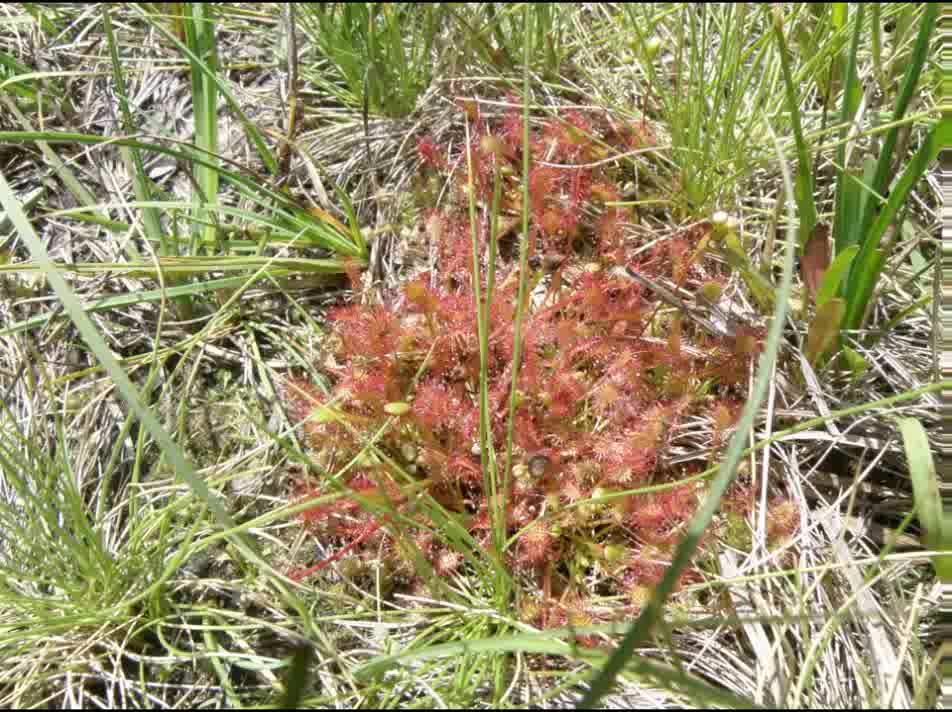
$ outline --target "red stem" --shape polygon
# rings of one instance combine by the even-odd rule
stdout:
[[[378,522],[373,522],[355,539],[346,545],[336,553],[313,566],[291,576],[292,579],[299,582],[308,577],[322,570],[331,564],[341,559],[347,553],[365,541],[391,519],[391,515],[386,515],[382,521]]]

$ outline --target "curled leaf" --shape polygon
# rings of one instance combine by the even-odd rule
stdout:
[[[827,223],[817,223],[804,248],[804,252],[800,264],[801,276],[811,300],[815,299],[825,274],[831,263],[830,228]]]

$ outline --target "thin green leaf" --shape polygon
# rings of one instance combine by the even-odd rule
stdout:
[[[845,192],[844,207],[845,240],[848,245],[858,245],[861,241],[862,236],[859,229],[859,218],[864,214],[868,201],[882,201],[881,196],[873,192],[876,168],[876,160],[871,157],[864,158],[862,177],[858,179],[850,173],[846,173],[843,188]]]
[[[256,175],[247,175],[234,171],[219,169],[222,177],[248,191],[259,204],[266,198],[273,200],[285,211],[282,215],[290,224],[294,231],[305,229],[326,242],[326,247],[338,253],[365,260],[365,251],[351,240],[348,232],[341,232],[337,224],[319,220],[303,211],[297,204],[286,195],[271,188],[263,177]],[[216,165],[197,155],[192,155],[185,151],[172,149],[160,144],[148,143],[131,138],[110,138],[77,133],[57,132],[16,131],[12,132],[0,131],[0,144],[4,141],[20,142],[43,141],[52,144],[66,144],[75,143],[106,146],[113,145],[133,147],[212,167]],[[112,229],[129,229],[128,225],[100,217],[85,216],[87,219]],[[224,206],[217,206],[217,210],[221,212],[232,210]],[[89,195],[88,204],[94,204],[95,200]],[[234,213],[248,217],[249,212]],[[259,222],[265,219],[259,215],[255,217]],[[134,203],[140,207],[148,204]],[[6,99],[0,94],[0,100]]]
[[[888,131],[881,147],[872,188],[878,195],[885,195],[891,179],[890,173],[893,169],[894,153],[900,128],[898,124],[905,115],[922,71],[928,58],[929,42],[941,6],[936,3],[927,3],[924,9],[915,43],[896,102],[892,118],[893,125]],[[856,223],[861,239],[870,239],[866,232],[874,219],[875,205],[871,200],[866,205],[861,217]],[[858,3],[859,8],[863,8],[864,3]]]
[[[940,495],[937,475],[928,438],[922,425],[916,418],[899,418],[897,421],[902,437],[912,483],[914,500],[918,517],[923,533],[922,539],[927,548],[936,551],[952,551],[952,531],[946,531],[943,510],[943,501]],[[944,583],[952,583],[952,558],[937,555],[932,559],[937,573]]]
[[[853,261],[847,283],[847,311],[844,321],[844,329],[856,329],[865,317],[869,306],[869,302],[887,258],[885,251],[877,247],[869,250],[863,250]]]
[[[816,297],[816,307],[820,308],[837,294],[840,285],[847,274],[854,258],[859,251],[859,247],[854,245],[839,253],[823,275]]]
[[[297,709],[302,699],[311,675],[310,669],[314,660],[314,649],[310,644],[304,644],[296,648],[292,655],[287,675],[284,694],[281,708],[288,710]]]
[[[160,23],[156,22],[150,16],[140,9],[139,11],[144,20],[148,23],[187,56],[216,87],[239,119],[249,139],[255,147],[258,153],[268,170],[275,176],[278,172],[277,162],[258,130],[241,109],[226,83],[220,79],[215,71]]]
[[[332,188],[344,207],[344,211],[347,217],[350,228],[350,236],[353,242],[357,247],[358,251],[356,256],[362,258],[366,258],[368,254],[368,246],[360,228],[357,214],[349,195],[334,181],[327,177],[330,183]]]
[[[268,273],[278,275],[293,272],[309,272],[327,274],[340,274],[341,263],[336,260],[301,258],[277,258],[262,256],[218,256],[214,257],[177,257],[157,258],[155,262],[91,263],[50,263],[48,268],[61,273],[73,273],[82,275],[108,273],[130,277],[154,277],[160,272],[165,275],[182,275],[222,271],[240,271],[255,270],[268,267]],[[48,267],[40,262],[29,262],[0,265],[0,273],[45,272]]]
[[[832,15],[832,25],[836,30],[840,30],[846,25],[848,13],[848,3],[842,2],[831,3]]]
[[[869,364],[865,357],[850,347],[844,346],[841,351],[841,356],[846,366],[851,372],[853,381],[857,380],[868,370]]]
[[[0,79],[4,79],[2,84],[6,84],[7,78],[11,75],[22,75],[30,72],[29,68],[22,64],[14,57],[5,52],[0,51]],[[36,90],[29,86],[24,86],[19,83],[15,83],[12,87],[11,91],[21,97],[31,100],[35,100],[37,96]],[[54,92],[59,96],[61,92]]]
[[[833,345],[839,332],[845,312],[845,304],[844,300],[838,298],[827,301],[823,306],[818,308],[808,330],[805,354],[807,360],[811,365],[815,365],[821,356]]]
[[[520,236],[519,280],[514,335],[514,343],[506,438],[506,455],[503,473],[504,480],[503,489],[508,492],[513,462],[512,456],[516,415],[519,371],[522,360],[522,335],[523,316],[527,295],[529,235],[529,182],[531,154],[529,141],[530,63],[532,42],[527,32],[523,48],[522,87],[523,110],[522,115],[522,136],[523,152],[521,184],[522,190],[522,230]],[[530,27],[529,4],[523,6],[523,18],[525,29]]]
[[[847,187],[846,140],[847,134],[851,128],[856,109],[851,100],[851,96],[857,83],[856,68],[860,31],[862,25],[864,5],[858,3],[852,39],[848,58],[847,71],[840,115],[841,128],[839,135],[840,142],[837,149],[837,161],[838,169],[834,214],[834,243],[837,254],[859,240],[859,235],[855,209],[859,206],[855,205],[856,197],[853,186]]]
[[[805,241],[813,232],[817,214],[815,205],[813,172],[809,151],[804,138],[800,120],[800,111],[796,88],[792,75],[790,65],[789,52],[784,35],[783,23],[779,8],[774,7],[773,27],[778,46],[786,93],[787,108],[790,113],[798,155],[798,168],[796,176],[796,188],[795,192],[800,220],[800,230],[801,240]]]
[[[889,193],[889,198],[870,229],[851,268],[846,291],[847,309],[845,329],[859,329],[866,312],[867,306],[887,257],[880,248],[881,238],[904,204],[909,194],[925,173],[931,163],[937,158],[940,146],[936,139],[937,131],[933,126]]]
[[[522,652],[566,656],[595,664],[604,661],[607,656],[603,650],[586,648],[573,643],[576,637],[615,628],[612,626],[586,626],[588,627],[554,629],[543,633],[530,633],[445,643],[377,658],[357,669],[355,676],[359,681],[375,680],[397,664],[455,657],[478,653]],[[627,672],[640,678],[649,678],[657,684],[674,689],[682,689],[696,704],[706,700],[736,708],[753,709],[761,708],[749,699],[712,685],[693,675],[673,666],[669,666],[642,656],[633,656],[628,663]]]
[[[43,135],[44,132],[32,132],[32,125],[29,120],[9,97],[0,92],[0,100],[6,108],[26,130],[22,132],[7,132],[14,135],[35,136],[34,140],[45,158],[78,203],[87,205],[95,202],[95,198],[89,190],[84,187],[65,163],[50,148]],[[95,216],[107,219],[103,214]],[[4,142],[2,136],[0,136],[0,143]]]
[[[175,286],[166,288],[135,292],[104,298],[82,307],[87,314],[119,309],[123,307],[158,301],[164,298],[173,298],[181,296],[196,296],[211,293],[217,290],[235,288],[247,283],[248,275],[241,275]],[[64,316],[58,311],[39,315],[11,324],[0,330],[0,338],[43,326],[55,318]],[[285,289],[294,286],[284,278],[280,282]],[[302,285],[314,286],[311,282],[302,281]],[[274,276],[262,274],[262,279]]]
[[[128,133],[134,133],[135,125],[128,99],[125,80],[112,27],[109,6],[103,6],[103,27],[109,49],[124,130]],[[152,201],[152,194],[139,150],[134,147],[122,147],[122,152],[132,175],[135,195],[139,201]],[[154,207],[145,207],[142,214],[146,234],[150,240],[157,242],[161,247],[161,254],[166,254],[164,235],[161,225],[159,211]],[[134,258],[139,256],[133,251]]]
[[[214,243],[217,230],[214,221],[214,213],[218,199],[220,172],[220,161],[218,157],[217,69],[218,63],[215,38],[215,25],[210,6],[206,6],[201,3],[186,3],[183,20],[189,54],[192,101],[195,125],[195,143],[209,163],[191,163],[198,190],[193,191],[193,225],[195,230],[189,254],[199,254],[199,241],[203,237],[205,243]]]

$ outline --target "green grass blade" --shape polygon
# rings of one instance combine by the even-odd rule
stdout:
[[[220,289],[227,289],[239,287],[247,282],[247,275],[241,275],[192,283],[160,289],[149,290],[103,298],[82,307],[87,314],[102,312],[145,303],[159,301],[165,298],[173,298],[181,296],[198,296],[211,293]],[[0,329],[0,338],[5,337],[44,326],[52,320],[63,317],[60,312],[52,312],[31,317]],[[261,277],[268,278],[269,274]]]
[[[33,127],[29,120],[9,97],[0,92],[0,102],[10,111],[25,130],[21,132],[7,132],[13,134],[36,136],[33,139],[47,161],[79,204],[90,204],[95,203],[95,199],[91,192],[80,182],[68,167],[50,148],[44,137],[44,132],[34,132]],[[103,215],[95,215],[99,218],[108,219]],[[4,139],[0,135],[0,144]]]
[[[784,34],[783,22],[779,9],[774,8],[773,27],[779,50],[780,60],[784,81],[787,106],[791,119],[798,155],[798,168],[796,178],[796,197],[800,221],[799,232],[801,242],[799,246],[802,250],[804,241],[812,234],[817,217],[814,194],[814,182],[812,165],[808,148],[804,139],[800,118],[800,108],[797,99],[797,91],[791,72],[789,52]]]
[[[366,259],[366,249],[359,246],[366,244],[361,235],[361,244],[354,243],[350,231],[326,214],[318,217],[306,212],[286,195],[270,187],[261,176],[223,169],[219,170],[223,178],[246,191],[248,196],[262,206],[266,199],[274,201],[282,210],[281,216],[289,222],[289,228],[295,232],[305,230],[304,240],[308,242],[307,233],[323,242],[322,246],[335,252],[362,260]],[[132,138],[110,138],[70,132],[6,131],[0,131],[0,143],[7,141],[19,143],[37,141],[53,144],[113,145],[135,147],[143,150],[170,156],[177,159],[214,167],[214,164],[197,155],[191,155],[187,151],[172,149],[160,144],[143,142]],[[113,229],[129,229],[128,225],[109,220],[104,217],[86,217],[90,220]],[[219,205],[218,210],[223,212],[231,209]],[[94,205],[95,201],[90,194],[88,203]],[[259,222],[264,218],[256,217]]]
[[[600,664],[606,657],[605,651],[588,649],[574,644],[576,636],[605,631],[606,626],[585,626],[587,627],[554,629],[543,633],[530,633],[445,643],[378,658],[357,669],[355,676],[360,682],[377,678],[397,664],[458,657],[469,654],[517,652],[569,657],[584,660],[592,664]],[[629,672],[634,676],[648,678],[670,689],[682,689],[696,704],[713,703],[741,709],[759,709],[759,705],[744,697],[710,684],[699,677],[673,666],[666,665],[646,657],[636,656],[630,661]]]
[[[920,76],[928,59],[930,39],[941,5],[937,3],[926,3],[924,9],[914,47],[910,57],[893,113],[892,122],[898,122],[904,117],[912,98]],[[892,126],[884,140],[877,168],[873,189],[880,194],[884,194],[890,180],[889,171],[894,149],[898,138],[899,126]]]
[[[946,530],[943,503],[938,484],[938,478],[934,463],[928,438],[922,424],[915,418],[897,418],[909,467],[910,478],[912,482],[915,506],[923,533],[923,541],[927,548],[936,551],[952,551],[952,530]],[[952,583],[952,558],[944,556],[937,556],[932,559],[939,578],[945,583]]]
[[[847,329],[860,329],[870,299],[886,259],[880,247],[881,239],[905,203],[909,194],[923,176],[931,163],[938,157],[940,146],[937,140],[937,129],[933,126],[890,192],[888,200],[870,229],[851,268],[846,292],[847,312],[844,323]]]
[[[0,51],[0,87],[6,85],[8,79],[21,75],[29,74],[30,69],[21,63],[14,57],[5,52]],[[9,91],[23,98],[36,101],[37,93],[32,87],[18,83],[14,83]]]
[[[926,3],[914,46],[895,106],[891,120],[893,124],[886,134],[877,160],[875,174],[871,187],[875,194],[885,195],[889,185],[895,157],[894,152],[898,138],[900,125],[911,100],[920,76],[928,57],[929,41],[940,7],[937,3]],[[871,199],[865,202],[863,212],[858,216],[844,216],[844,220],[852,221],[852,241],[862,243],[864,249],[868,240],[879,240],[868,232],[875,218],[876,203]],[[846,322],[850,323],[849,313]]]
[[[850,181],[846,164],[846,137],[852,127],[856,108],[851,100],[851,96],[856,85],[856,57],[859,51],[860,30],[863,23],[863,8],[862,4],[857,7],[852,39],[847,60],[845,85],[843,89],[843,98],[840,108],[840,141],[836,151],[836,159],[838,167],[835,205],[833,215],[833,242],[835,253],[839,254],[849,246],[859,241],[859,226],[855,223],[860,200],[857,185]]]
[[[847,290],[847,310],[844,319],[844,329],[849,330],[857,328],[866,316],[869,301],[873,293],[880,274],[886,263],[887,253],[878,247],[871,247],[868,249],[864,248],[861,254],[854,259]]]
[[[310,669],[314,662],[314,653],[312,645],[301,645],[292,653],[285,686],[285,692],[282,698],[281,709],[297,709],[302,699],[311,675]]]
[[[491,434],[488,392],[488,372],[489,306],[488,297],[484,300],[481,279],[479,240],[479,223],[476,206],[476,190],[474,180],[470,126],[468,120],[465,125],[468,199],[472,260],[471,277],[473,282],[474,308],[476,315],[479,350],[479,403],[480,417],[479,438],[481,470],[484,482],[484,491],[490,495],[494,504],[490,516],[496,557],[502,556],[505,521],[504,509],[496,491],[496,482],[494,469],[490,467],[490,458],[488,450]]]
[[[278,164],[264,140],[260,132],[246,116],[225,82],[218,77],[217,73],[188,47],[153,18],[140,10],[141,17],[166,39],[178,48],[215,87],[226,101],[241,123],[249,139],[255,148],[267,168],[272,175],[278,175]]]
[[[350,229],[350,237],[357,249],[356,256],[362,259],[366,259],[368,255],[368,245],[360,229],[359,222],[357,216],[356,210],[348,194],[334,181],[328,177],[331,186],[343,206],[344,211],[347,218]]]
[[[530,153],[529,130],[530,75],[529,66],[531,55],[531,42],[527,31],[523,51],[523,85],[522,89],[523,117],[522,206],[522,229],[520,243],[519,279],[514,337],[512,377],[511,381],[506,440],[506,452],[504,472],[504,492],[508,491],[511,479],[513,442],[517,405],[517,392],[519,368],[522,358],[522,331],[523,313],[527,296],[529,232],[529,187]],[[527,29],[529,25],[529,4],[523,8],[523,17]]]
[[[831,18],[833,27],[837,30],[841,30],[846,25],[848,16],[848,3],[842,2],[831,3]]]
[[[873,192],[873,188],[877,166],[877,161],[870,157],[866,157],[863,162],[862,179],[858,180],[847,172],[844,188],[847,192],[849,198],[852,202],[845,211],[846,216],[853,216],[854,221],[865,212],[868,201],[880,201],[882,196]],[[847,226],[847,238],[855,240],[849,244],[856,244],[862,234],[857,230],[850,231]]]
[[[846,160],[846,137],[852,126],[852,120],[856,111],[852,98],[857,81],[856,66],[860,34],[863,18],[863,4],[859,4],[857,8],[853,34],[848,59],[845,84],[840,115],[840,141],[837,150],[837,161],[838,169],[833,231],[835,253],[839,254],[849,246],[859,241],[860,233],[856,218],[857,200],[858,195],[854,184],[848,182]]]
[[[192,164],[198,190],[193,192],[193,214],[196,231],[189,254],[199,253],[198,239],[203,237],[205,243],[214,243],[217,227],[212,223],[219,194],[218,125],[217,105],[218,93],[216,83],[218,61],[215,42],[215,25],[208,6],[201,3],[186,3],[187,11],[183,17],[190,64],[191,88],[195,127],[195,144],[212,165]],[[204,228],[197,227],[204,223]]]
[[[826,271],[816,295],[816,307],[820,308],[838,293],[840,285],[850,269],[853,260],[859,251],[859,247],[853,245],[837,255]]]
[[[883,66],[882,45],[883,47],[882,10],[882,3],[878,2],[874,2],[870,4],[870,15],[871,49],[873,62],[874,72],[881,91],[885,95],[888,90],[888,84]]]
[[[278,275],[293,272],[307,272],[325,274],[340,274],[342,264],[336,260],[308,258],[279,258],[255,255],[249,256],[176,257],[158,258],[154,261],[103,263],[45,263],[38,261],[0,265],[0,273],[35,272],[46,272],[48,268],[61,273],[71,273],[83,275],[98,274],[106,272],[127,277],[154,277],[159,274],[177,276],[223,271],[251,271],[268,267],[268,273]]]
[[[121,65],[116,41],[113,33],[109,7],[104,5],[102,14],[104,31],[109,50],[123,124],[123,128],[126,133],[134,133],[135,126],[127,95],[126,84]],[[122,147],[122,151],[132,176],[135,195],[139,201],[149,201],[153,199],[140,152],[136,147]],[[168,254],[164,247],[165,242],[158,210],[153,207],[145,207],[142,214],[147,238],[160,244],[160,254]]]

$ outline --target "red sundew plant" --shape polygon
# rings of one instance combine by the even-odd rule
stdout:
[[[388,304],[343,306],[328,313],[337,344],[326,371],[336,381],[330,399],[321,399],[310,384],[290,379],[283,393],[320,467],[330,473],[352,464],[334,482],[302,481],[300,498],[343,491],[349,494],[300,515],[314,535],[346,548],[345,556],[389,558],[411,589],[419,589],[422,573],[406,563],[411,550],[441,577],[464,571],[466,557],[492,546],[493,508],[501,502],[506,537],[514,540],[502,558],[511,569],[536,579],[548,597],[525,615],[552,623],[591,618],[588,573],[601,571],[608,592],[626,596],[634,609],[664,572],[666,563],[704,491],[696,482],[677,484],[692,472],[669,461],[671,438],[689,419],[706,418],[713,433],[712,460],[736,420],[750,363],[759,351],[761,335],[739,327],[733,339],[712,337],[619,269],[627,266],[694,292],[727,276],[702,256],[711,225],[700,223],[632,258],[636,248],[626,230],[634,217],[628,210],[604,205],[619,199],[620,168],[591,165],[599,136],[620,153],[629,149],[630,135],[606,118],[574,112],[536,132],[530,137],[532,156],[548,161],[529,172],[530,253],[540,258],[528,281],[547,294],[527,306],[513,430],[513,469],[499,478],[510,485],[492,501],[480,460],[480,350],[472,269],[472,236],[466,201],[458,198],[439,210],[427,205],[423,223],[439,257],[437,272],[417,275]],[[521,122],[516,111],[493,123],[480,115],[478,104],[466,99],[461,105],[478,129],[469,145],[480,212],[476,237],[483,256],[488,242],[488,207],[498,175],[505,203],[518,204],[522,153]],[[487,385],[492,443],[506,443],[517,308],[518,265],[500,249],[488,322]],[[478,547],[472,552],[455,551],[442,540],[432,517],[413,507],[411,494],[423,493],[458,520]],[[452,165],[466,165],[465,156],[449,156],[429,138],[418,142],[423,171],[450,171]],[[781,502],[782,516],[769,535],[776,540],[788,539],[796,528],[795,518]],[[724,506],[735,518],[749,515],[750,499],[736,494]],[[667,483],[668,489],[647,493],[629,491]],[[548,284],[543,284],[550,264],[558,265]],[[684,581],[697,580],[696,569],[686,572]],[[366,447],[375,436],[375,453]]]

